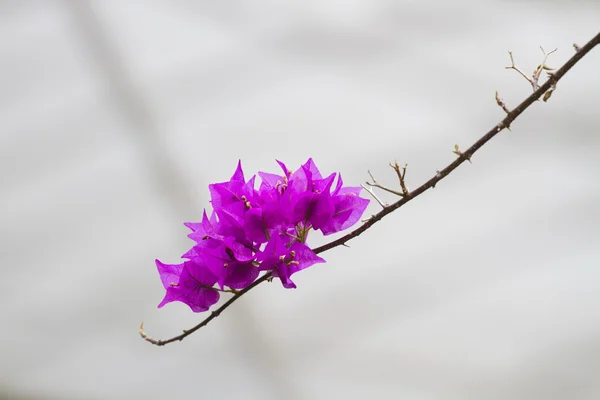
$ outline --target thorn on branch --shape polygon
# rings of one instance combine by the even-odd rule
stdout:
[[[580,47],[575,43],[572,44],[574,45],[572,45],[575,51],[575,52],[579,52],[580,51]]]
[[[498,132],[500,132],[503,128],[507,129],[507,130],[512,132],[511,128],[510,127],[510,123],[506,124],[504,123],[506,122],[502,121],[498,124]]]
[[[373,216],[372,214],[369,218],[361,219],[361,222],[364,223],[368,222],[372,219],[376,217],[377,216],[373,214]]]
[[[469,163],[472,163],[470,159],[470,155],[468,155],[460,151],[459,148],[458,144],[455,144],[453,153],[461,157],[465,158]]]
[[[510,113],[510,111],[503,101],[499,96],[499,94],[497,90],[495,93],[495,98],[498,105],[499,106],[508,114]]]

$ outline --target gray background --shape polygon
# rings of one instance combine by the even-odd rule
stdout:
[[[531,92],[528,84],[513,71],[504,70],[511,49],[520,67],[530,72],[541,60],[540,46],[560,49],[548,63],[558,67],[573,54],[572,43],[585,44],[600,28],[600,4],[595,1],[376,1],[372,0],[236,1],[0,1],[0,220],[0,397],[43,399],[335,399],[600,399],[600,174],[600,49],[596,49],[565,77],[548,104],[537,103],[513,125],[435,189],[385,219],[347,247],[325,253],[326,263],[297,274],[298,290],[284,290],[278,283],[259,287],[206,328],[182,342],[158,349],[138,337],[137,326],[143,320],[150,335],[161,339],[172,336],[202,319],[180,303],[156,310],[164,292],[154,265],[154,258],[173,263],[190,245],[182,221],[197,221],[208,202],[207,184],[228,179],[240,157],[248,174],[258,170],[277,170],[276,157],[294,168],[311,156],[323,171],[340,171],[349,185],[364,183],[369,168],[382,183],[396,183],[389,161],[409,162],[408,185],[415,188],[452,160],[454,143],[466,148],[504,116],[493,100],[497,89],[511,108]],[[325,243],[313,236],[311,245]]]

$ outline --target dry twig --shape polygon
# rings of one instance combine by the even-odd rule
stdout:
[[[396,160],[394,164],[389,164],[391,168],[395,171],[398,177],[400,186],[401,186],[402,192],[402,196],[405,197],[410,195],[410,193],[405,183],[405,179],[407,167],[407,163],[401,168],[398,164]]]
[[[375,179],[371,172],[367,171],[370,177],[371,177],[372,183],[370,182],[366,182],[366,184],[372,187],[375,187],[383,190],[401,197],[403,196],[403,193],[389,188],[379,184]]]
[[[383,203],[374,192],[373,190],[368,187],[364,185],[362,185],[360,186],[371,195],[379,204],[383,209],[389,205],[387,203]]]

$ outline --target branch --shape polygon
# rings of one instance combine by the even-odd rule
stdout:
[[[509,127],[522,113],[549,90],[555,88],[557,82],[578,62],[597,45],[600,44],[600,32],[583,47],[578,47],[574,56],[555,72],[549,75],[548,80],[542,85],[538,87],[535,91],[513,110],[507,112],[507,116],[464,152],[459,151],[457,146],[454,152],[459,156],[441,171],[437,171],[434,176],[417,188],[405,195],[401,193],[395,193],[404,197],[390,205],[386,205],[381,211],[371,217],[359,228],[340,238],[313,250],[317,254],[321,253],[342,245],[360,235],[386,216],[435,186],[438,182],[446,177],[466,161],[470,161],[472,155],[491,139],[504,129]],[[267,273],[246,288],[240,291],[193,328],[186,330],[181,334],[166,340],[157,340],[148,336],[143,329],[143,322],[140,327],[139,332],[142,338],[155,345],[162,346],[173,342],[182,340],[199,329],[205,326],[246,293],[265,281],[272,279],[272,273]],[[402,173],[402,182],[404,177]]]
[[[578,62],[590,51],[597,45],[600,44],[600,32],[595,37],[577,51],[573,57],[566,62],[563,66],[550,76],[548,80],[514,109],[510,111],[504,119],[490,130],[465,151],[454,161],[426,182],[412,191],[410,197],[404,197],[398,201],[390,205],[372,217],[364,224],[352,232],[336,240],[315,249],[314,252],[318,254],[344,244],[350,240],[357,237],[387,215],[401,207],[407,203],[433,187],[452,172],[459,166],[466,161],[485,144],[501,131],[506,128],[531,105],[548,90],[554,85]]]
[[[145,332],[143,328],[143,321],[139,328],[139,333],[142,338],[151,343],[158,346],[163,346],[173,342],[182,340],[199,329],[205,326],[210,322],[217,317],[227,308],[246,293],[263,282],[271,279],[273,275],[269,272],[264,275],[247,287],[239,291],[225,303],[215,310],[205,319],[191,329],[183,330],[183,333],[179,335],[166,340],[159,340],[149,337]]]

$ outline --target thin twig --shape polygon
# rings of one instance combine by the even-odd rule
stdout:
[[[383,190],[401,197],[403,196],[403,193],[386,187],[377,183],[377,182],[370,171],[367,171],[371,178],[373,182],[372,183],[368,182],[365,183],[371,187],[375,187]]]
[[[389,205],[387,203],[383,203],[373,191],[368,187],[364,185],[362,185],[360,186],[371,195],[379,204],[383,209]]]
[[[467,160],[484,145],[501,131],[506,128],[529,107],[554,85],[579,61],[596,46],[600,43],[600,32],[582,47],[558,70],[550,76],[547,81],[513,110],[508,113],[506,117],[478,140],[455,160],[423,184],[411,192],[411,196],[406,196],[371,217],[363,225],[346,235],[329,243],[314,249],[315,254],[319,254],[342,245],[346,246],[346,242],[360,235],[386,216],[433,187],[440,181],[446,177]],[[177,341],[181,341],[192,333],[205,326],[246,293],[265,281],[272,278],[272,273],[267,273],[247,287],[240,291],[198,324],[179,335],[166,340],[158,340],[150,338],[143,329],[143,325],[140,326],[139,333],[144,339],[153,344],[160,346]]]
[[[540,48],[543,52],[544,56],[542,63],[537,67],[532,76],[534,84],[533,88],[536,90],[540,87],[538,83],[541,73],[544,69],[547,70],[552,70],[552,68],[548,67],[546,63],[548,56],[557,51],[557,48],[547,53],[546,53],[544,49],[540,46]]]
[[[535,85],[533,81],[530,77],[517,67],[516,66],[514,60],[513,55],[511,51],[508,51],[511,61],[511,66],[508,66],[504,68],[507,69],[513,69],[519,73],[521,75],[531,84],[535,91]]]
[[[407,166],[407,164],[404,165],[401,169],[396,160],[394,164],[389,164],[391,168],[395,171],[398,177],[400,186],[401,186],[402,191],[402,195],[403,197],[411,195],[405,183],[405,178]]]

